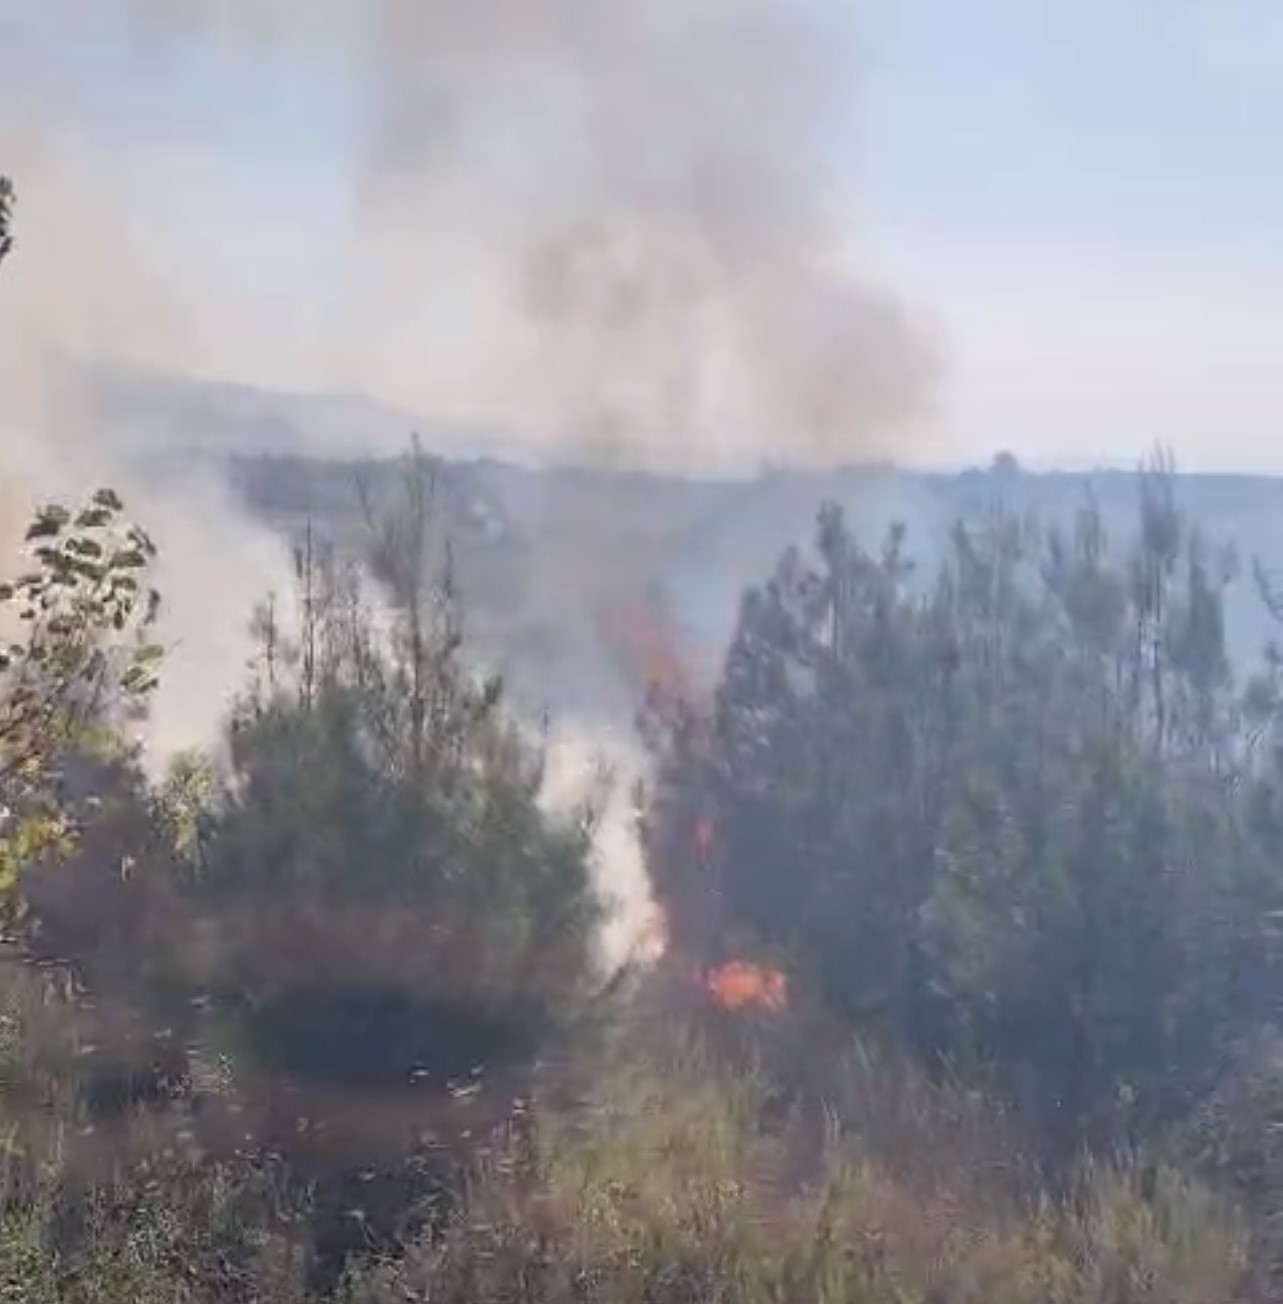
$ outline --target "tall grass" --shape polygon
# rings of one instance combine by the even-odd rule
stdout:
[[[1071,1197],[1056,1203],[1039,1191],[1030,1173],[1014,1182],[1010,1168],[970,1167],[928,1126],[913,1154],[896,1119],[883,1138],[866,1108],[858,1136],[849,1133],[838,1107],[829,1112],[823,1147],[810,1163],[790,1153],[807,1131],[796,1117],[766,1126],[768,1085],[720,1064],[698,1041],[681,1040],[638,1061],[635,1055],[609,1065],[575,1115],[536,1120],[476,1181],[442,1237],[411,1247],[401,1259],[363,1270],[347,1283],[350,1304],[390,1304],[407,1299],[686,1304],[868,1301],[872,1304],[1039,1304],[1227,1301],[1235,1297],[1246,1269],[1245,1234],[1233,1213],[1195,1184],[1170,1173],[1143,1176],[1121,1166],[1084,1168]],[[956,1119],[960,1105],[948,1094],[917,1084],[918,1110]]]
[[[867,1054],[809,1055],[804,1089],[789,1080],[788,1062],[800,1063],[793,1024],[759,1030],[736,1018],[663,1030],[635,1011],[621,1015],[610,1038],[555,1074],[543,1091],[514,1111],[503,1138],[460,1171],[444,1204],[400,1210],[410,1237],[396,1244],[374,1234],[383,1173],[312,1200],[288,1165],[259,1153],[210,1158],[182,1145],[183,1113],[139,1109],[127,1117],[92,1170],[72,1161],[91,1124],[73,1087],[80,1056],[64,995],[29,971],[3,988],[0,1117],[10,1141],[0,1178],[0,1300],[49,1304],[371,1304],[507,1302],[537,1304],[1215,1304],[1245,1298],[1247,1229],[1231,1208],[1197,1183],[1174,1172],[1087,1163],[1060,1197],[1050,1195],[1001,1119],[979,1101]],[[333,1260],[337,1223],[344,1258]]]

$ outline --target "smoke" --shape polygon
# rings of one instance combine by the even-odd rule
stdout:
[[[154,773],[160,773],[178,753],[210,746],[245,680],[253,649],[249,626],[253,609],[271,592],[282,592],[292,581],[279,538],[244,517],[223,486],[206,475],[192,474],[159,482],[138,468],[85,452],[72,433],[76,427],[63,421],[52,428],[47,458],[0,456],[0,546],[6,559],[3,572],[10,573],[22,530],[36,501],[80,500],[99,485],[111,485],[123,496],[130,517],[145,527],[160,551],[152,578],[164,599],[155,635],[168,651],[145,731],[147,760]],[[70,465],[59,460],[58,450],[75,450]]]
[[[768,459],[829,464],[892,456],[928,412],[935,354],[899,300],[858,266],[839,168],[858,140],[852,91],[858,48],[847,5],[820,0],[181,0],[52,0],[0,22],[0,74],[9,110],[0,117],[0,166],[19,182],[18,249],[0,284],[0,505],[102,479],[122,487],[161,545],[174,651],[157,719],[168,748],[195,742],[220,714],[249,654],[241,633],[252,602],[285,581],[279,549],[199,473],[160,485],[139,471],[135,452],[181,447],[184,431],[155,433],[110,420],[63,362],[69,357],[320,392],[360,393],[407,411],[501,425],[511,439],[545,455],[678,470],[736,469]],[[266,261],[254,262],[246,229],[282,220],[209,142],[236,127],[242,151],[255,149],[254,106],[302,68],[327,87],[331,112],[317,147],[300,118],[298,150],[257,161],[276,198],[290,191],[294,153],[321,151],[345,188],[346,211],[334,230],[315,236],[301,202],[274,249],[313,248],[306,293],[274,297]],[[600,827],[600,873],[622,904],[606,950],[621,956],[647,928],[645,877],[624,794],[613,797]],[[592,558],[572,546],[531,561],[550,586],[595,594],[642,583],[636,558]],[[572,789],[592,746],[572,731],[555,752],[555,784]],[[115,51],[106,74],[88,55],[66,56],[57,32],[83,35],[85,50]],[[104,98],[86,88],[103,75],[117,78]],[[210,82],[165,72],[187,61]],[[177,193],[190,184],[207,210]]]
[[[549,742],[541,800],[545,809],[563,816],[587,804],[595,820],[591,865],[597,891],[607,915],[595,938],[597,968],[610,977],[629,964],[648,965],[662,954],[665,940],[662,914],[653,897],[644,857],[638,840],[632,790],[645,769],[639,756],[620,740],[571,722],[563,722]]]
[[[147,261],[125,208],[113,202],[108,177],[93,185],[94,169],[71,144],[29,136],[7,138],[3,160],[27,183],[19,188],[15,252],[0,276],[0,548],[12,559],[36,502],[82,498],[106,484],[122,495],[130,515],[153,536],[160,554],[154,578],[165,599],[157,635],[170,651],[149,727],[149,759],[161,767],[177,752],[209,743],[241,684],[250,654],[249,617],[257,602],[289,580],[280,541],[239,512],[222,483],[199,466],[160,478],[133,456],[129,432],[109,426],[67,360],[68,355],[104,353],[114,337],[180,365],[184,356],[183,311],[158,278],[146,275]]]
[[[29,200],[42,222],[72,206],[102,225],[77,260],[77,275],[111,291],[111,309],[58,327],[56,341],[182,370],[365,393],[410,410],[497,420],[543,450],[669,467],[720,467],[769,458],[831,462],[890,454],[926,413],[934,356],[894,297],[853,267],[851,217],[839,203],[840,162],[855,151],[857,45],[848,7],[821,0],[482,0],[321,0],[265,6],[253,0],[51,0],[41,24],[88,25],[124,50],[117,73],[140,79],[196,51],[237,68],[236,93],[265,95],[300,66],[322,72],[338,109],[318,129],[348,191],[348,219],[315,272],[325,291],[305,304],[269,304],[250,281],[236,298],[236,230],[209,212],[207,267],[134,242],[124,259],[111,228],[156,233],[142,187],[91,173],[84,148],[57,156],[59,187]],[[33,37],[4,68],[6,91],[21,92],[28,123],[49,120],[81,147],[94,138],[82,94]],[[201,126],[225,128],[230,110],[213,93],[178,106],[199,150]],[[165,111],[160,91],[136,110]]]

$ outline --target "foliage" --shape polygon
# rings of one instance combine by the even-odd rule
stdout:
[[[1245,1205],[1257,1211],[1254,1259],[1276,1274],[1283,1268],[1283,1038],[1277,1029],[1269,1029],[1246,1040],[1235,1052],[1223,1077],[1186,1128],[1176,1154],[1186,1167],[1205,1173],[1225,1189],[1232,1190]]]
[[[76,822],[71,795],[60,790],[67,762],[77,754],[111,752],[116,746],[118,725],[141,710],[154,687],[163,649],[148,640],[160,602],[145,580],[156,550],[145,532],[124,520],[122,501],[110,490],[100,490],[77,512],[55,504],[41,509],[26,535],[32,568],[0,588],[0,606],[11,628],[0,648],[0,792],[5,819],[0,828],[0,895],[9,914],[21,908],[17,882],[23,869],[51,853],[65,853],[74,842]]]
[[[466,1169],[414,1167],[371,1147],[335,1171],[283,1159],[297,1123],[335,1132],[337,1104],[356,1112],[372,1137],[398,1106],[408,1063],[431,1061],[446,1079],[542,1056],[584,986],[593,908],[585,864],[593,817],[555,821],[540,812],[541,752],[506,719],[498,687],[471,678],[449,578],[428,564],[430,484],[409,475],[400,518],[371,520],[382,602],[309,535],[300,546],[297,610],[263,612],[258,671],[228,730],[226,759],[187,757],[151,792],[123,765],[81,771],[81,786],[107,797],[67,865],[40,877],[45,901],[63,891],[88,919],[51,909],[77,977],[20,962],[0,972],[0,1118],[9,1140],[0,1214],[0,1291],[32,1300],[167,1300],[377,1304],[405,1298],[684,1301],[1207,1301],[1241,1297],[1254,1228],[1186,1173],[1144,1161],[1068,1158],[1050,1186],[999,1112],[884,1055],[827,1060],[828,1027],[798,1013],[759,1025],[706,1011],[710,1039],[662,1033],[620,1005],[609,1050],[509,1078],[489,1104],[469,1088],[415,1101],[415,1124],[456,1134]],[[713,722],[687,713],[664,775],[675,810],[717,813],[707,870],[734,923],[792,957],[790,993],[818,989],[831,1006],[913,1046],[1039,1098],[1065,1081],[1055,1043],[1087,987],[1073,987],[1084,899],[1119,929],[1089,937],[1104,972],[1089,1027],[1109,1030],[1084,1098],[1095,1104],[1120,1074],[1158,1115],[1171,1108],[1147,1055],[1165,1054],[1182,1103],[1230,1036],[1262,1022],[1276,989],[1265,919],[1273,886],[1276,683],[1268,671],[1242,695],[1217,666],[1217,639],[1173,635],[1215,629],[1189,550],[1164,595],[1169,624],[1132,626],[1144,649],[1135,693],[1118,670],[1123,642],[1075,633],[1064,593],[1105,594],[1086,516],[1063,572],[1044,564],[1059,545],[997,521],[990,535],[963,535],[937,587],[914,590],[900,540],[872,559],[826,514],[827,609],[797,557],[765,597],[750,598]],[[1234,1076],[1218,1076],[1188,1137],[1198,1163],[1254,1199],[1275,1162],[1257,1140],[1275,1114],[1269,1043],[1243,1040]],[[147,604],[140,588],[121,629],[99,630],[102,677],[70,678],[28,781],[56,797],[63,750],[80,752],[133,700],[126,678]],[[1064,792],[1066,808],[1031,852],[1034,794]],[[752,879],[770,864],[789,866],[791,890]],[[1159,993],[1166,1021],[1156,1043],[1143,1040]],[[666,1019],[674,1006],[662,983],[651,991]],[[271,1127],[255,1130],[260,1090]]]
[[[342,1217],[357,1230],[346,1271],[327,1284],[319,1270],[325,1226],[317,1203],[296,1196],[279,1161],[243,1158],[221,1163],[162,1152],[134,1155],[87,1179],[65,1168],[51,1148],[40,1165],[6,1164],[0,1227],[0,1297],[39,1301],[205,1301],[209,1304],[383,1304],[411,1299],[641,1302],[867,1301],[871,1304],[967,1303],[1200,1304],[1243,1297],[1245,1228],[1230,1208],[1195,1183],[1165,1170],[1149,1176],[1125,1165],[1086,1164],[1063,1200],[1046,1197],[999,1138],[978,1163],[937,1144],[961,1109],[946,1090],[911,1086],[920,1118],[915,1142],[889,1137],[904,1079],[881,1083],[866,1071],[850,1083],[844,1098],[864,1101],[858,1134],[841,1108],[831,1113],[819,1145],[805,1144],[805,1130],[772,1118],[766,1080],[716,1053],[702,1037],[628,1024],[618,1049],[582,1064],[586,1096],[571,1109],[541,1097],[455,1187],[445,1218],[391,1252],[361,1251],[361,1229],[372,1223],[377,1192],[368,1180],[351,1192]]]
[[[958,528],[935,580],[922,583],[896,530],[875,555],[862,550],[836,508],[821,513],[815,560],[791,550],[767,584],[747,594],[711,719],[702,731],[682,722],[656,732],[664,767],[656,808],[688,829],[695,810],[711,811],[718,833],[708,865],[678,853],[671,863],[672,894],[703,881],[700,909],[719,909],[717,932],[736,927],[789,954],[845,1016],[942,1066],[950,1063],[1023,1105],[1051,1150],[1152,1139],[1207,1097],[1236,1041],[1276,1017],[1282,990],[1270,917],[1283,900],[1278,845],[1278,669],[1236,685],[1225,649],[1221,599],[1236,570],[1191,529],[1174,504],[1172,478],[1162,469],[1143,480],[1137,534],[1128,551],[1114,549],[1090,501],[1067,533],[996,513],[978,525]]]
[[[129,1165],[115,1177],[80,1190],[54,1167],[38,1174],[25,1188],[16,1188],[9,1173],[8,1198],[0,1215],[0,1298],[43,1304],[172,1304],[174,1300],[200,1304],[242,1304],[269,1299],[283,1303],[305,1300],[303,1262],[291,1240],[290,1212],[274,1198],[271,1170],[256,1171],[247,1165],[203,1164],[155,1156]]]
[[[596,909],[588,869],[592,817],[552,819],[539,808],[542,751],[505,717],[498,683],[475,681],[462,657],[463,634],[449,574],[435,561],[430,470],[416,450],[406,467],[404,500],[386,515],[369,509],[370,556],[365,568],[343,563],[308,532],[296,555],[297,603],[285,629],[274,605],[260,613],[258,678],[232,718],[228,739],[229,773],[202,816],[192,901],[210,925],[212,968],[192,978],[231,1012],[261,1061],[324,1079],[359,1069],[336,1028],[360,1023],[387,1042],[360,1072],[400,1083],[425,1058],[440,1068],[472,1053],[491,1063],[524,1056],[585,990]],[[192,808],[172,791],[168,809],[192,829]],[[379,587],[374,598],[366,591],[371,573]]]
[[[11,252],[13,245],[13,239],[11,231],[11,224],[14,199],[14,191],[12,183],[8,177],[0,175],[0,265]]]

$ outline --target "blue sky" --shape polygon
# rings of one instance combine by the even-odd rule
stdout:
[[[1187,464],[1283,466],[1283,404],[1275,359],[1283,339],[1283,175],[1273,163],[1283,145],[1283,6],[1264,0],[1012,0],[950,5],[946,0],[887,0],[873,16],[874,70],[867,105],[864,196],[871,232],[898,284],[942,311],[955,356],[950,415],[955,438],[968,443],[978,431],[1039,456],[1129,459],[1152,440],[1171,440]]]
[[[938,334],[946,361],[931,420],[912,451],[919,459],[958,462],[1007,445],[1032,462],[1133,461],[1157,441],[1170,443],[1185,466],[1283,470],[1283,383],[1276,360],[1283,342],[1283,28],[1281,0],[865,0],[858,8],[862,48],[850,69],[859,111],[834,139],[835,172],[862,264],[905,297]],[[144,202],[147,234],[167,274],[252,345],[240,356],[215,359],[213,368],[289,385],[323,381],[306,360],[327,309],[326,285],[349,218],[348,144],[358,118],[354,88],[320,52],[283,56],[146,34],[123,40],[110,3],[82,8],[71,0],[0,0],[0,85],[22,72],[23,93],[0,110],[0,125],[56,127],[99,167],[111,165]],[[259,307],[245,320],[248,286]]]

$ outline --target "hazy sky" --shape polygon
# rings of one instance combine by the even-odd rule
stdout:
[[[1185,467],[1283,469],[1283,380],[1276,362],[1283,330],[1283,4],[1278,0],[861,0],[856,11],[861,47],[849,57],[855,112],[835,125],[829,159],[860,263],[930,322],[945,359],[932,414],[910,456],[957,462],[1009,446],[1030,461],[1131,461],[1159,440],[1172,446]],[[125,1],[0,0],[0,127],[40,130],[127,191],[137,236],[152,250],[152,273],[190,309],[187,338],[202,371],[303,388],[332,381],[326,344],[336,271],[352,219],[351,143],[361,124],[361,92],[333,51],[198,41],[113,21]],[[401,337],[441,342],[477,311],[448,276],[432,301],[400,323]]]
[[[863,191],[875,240],[898,283],[942,312],[954,355],[947,424],[966,442],[1004,442],[1038,455],[1129,458],[1149,440],[1170,440],[1187,464],[1283,467],[1283,376],[1276,363],[1283,337],[1283,173],[1271,163],[1283,147],[1283,6],[1267,0],[882,0],[876,16]]]

